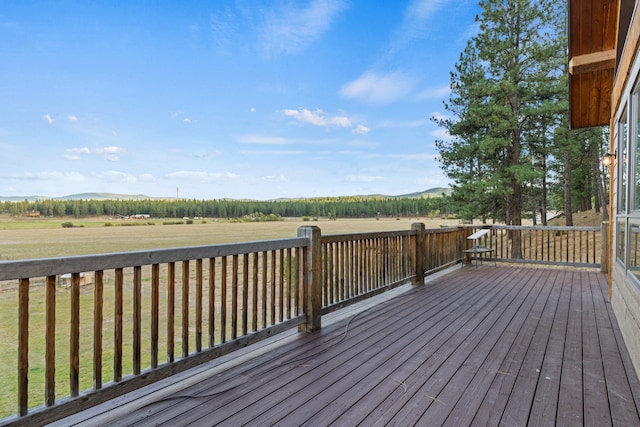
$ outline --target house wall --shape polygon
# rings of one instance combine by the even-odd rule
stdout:
[[[640,149],[640,98],[632,96],[632,91],[640,86],[640,61],[638,54],[640,47],[640,17],[637,6],[631,19],[631,24],[626,35],[624,48],[617,51],[623,53],[619,59],[611,100],[612,112],[611,127],[612,143],[611,152],[617,151],[618,157],[613,171],[611,217],[613,223],[611,253],[611,304],[636,371],[640,375],[640,266],[638,262],[640,255],[639,239],[640,211],[633,207],[639,204],[633,200],[640,195],[638,189],[640,185],[636,171],[640,166],[640,157],[637,153]],[[621,183],[622,163],[628,161],[626,168],[626,199],[621,198]],[[619,125],[625,111],[629,113],[627,117],[628,123],[627,132],[621,132]],[[624,141],[625,137],[628,150],[623,152]],[[621,200],[626,200],[627,204],[623,204]]]
[[[625,278],[626,276],[619,266],[614,269],[613,276],[611,304],[616,317],[636,371],[640,376],[640,292],[635,284]]]

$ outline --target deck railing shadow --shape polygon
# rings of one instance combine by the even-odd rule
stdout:
[[[470,225],[426,230],[423,224],[414,224],[411,230],[323,236],[318,227],[301,227],[296,238],[231,244],[58,258],[0,262],[0,288],[3,298],[15,298],[15,312],[3,313],[4,321],[17,323],[16,336],[5,336],[4,368],[16,374],[0,376],[0,388],[5,406],[0,408],[0,424],[40,424],[59,419],[233,351],[285,330],[297,327],[301,331],[314,331],[320,328],[322,315],[408,282],[423,285],[425,276],[461,262],[468,235],[478,228]],[[485,243],[496,247],[497,260],[507,260],[505,233],[514,229],[494,226]],[[536,262],[599,266],[594,261],[600,252],[589,252],[589,260],[536,258]],[[538,229],[523,228],[516,231],[534,234]],[[531,245],[524,253],[537,253]],[[531,239],[537,245],[541,238]]]

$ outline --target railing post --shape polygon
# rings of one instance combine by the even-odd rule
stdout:
[[[315,226],[306,226],[298,228],[298,237],[303,237],[309,239],[309,244],[306,249],[306,261],[304,274],[305,274],[304,280],[306,288],[303,304],[307,321],[299,326],[299,331],[304,332],[313,332],[319,330],[321,326],[322,290],[321,257],[322,253],[321,248],[321,231],[319,227]]]
[[[605,221],[601,223],[601,273],[608,273],[610,264],[610,256],[611,254],[610,249],[609,226],[609,221]]]
[[[425,260],[426,253],[425,240],[425,225],[422,223],[414,223],[411,230],[415,231],[415,241],[414,245],[415,263],[414,280],[412,284],[416,286],[424,284]]]

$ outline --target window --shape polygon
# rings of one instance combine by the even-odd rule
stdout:
[[[632,274],[638,278],[640,278],[640,224],[631,224],[630,229],[629,256],[629,262],[628,266],[629,270]]]
[[[632,110],[634,122],[631,129],[632,152],[630,154],[633,161],[628,167],[628,172],[633,178],[633,182],[629,184],[633,186],[632,193],[633,200],[629,200],[633,211],[640,211],[640,167],[637,166],[640,165],[640,83],[634,88],[633,95]]]
[[[625,234],[626,226],[625,221],[620,220],[616,222],[616,256],[619,262],[625,265],[625,254],[626,238]]]
[[[618,123],[618,137],[619,139],[618,144],[620,148],[618,156],[619,180],[618,203],[618,213],[627,213],[627,162],[628,140],[628,130],[627,111],[625,107]]]

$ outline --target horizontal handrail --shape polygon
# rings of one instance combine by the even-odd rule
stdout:
[[[157,264],[202,258],[211,258],[272,250],[279,250],[296,247],[304,247],[307,243],[307,239],[301,238],[286,239],[240,243],[221,244],[209,246],[199,246],[102,254],[24,260],[0,261],[0,281],[24,278],[27,271],[27,277],[33,277],[91,271],[101,269],[103,270]]]

